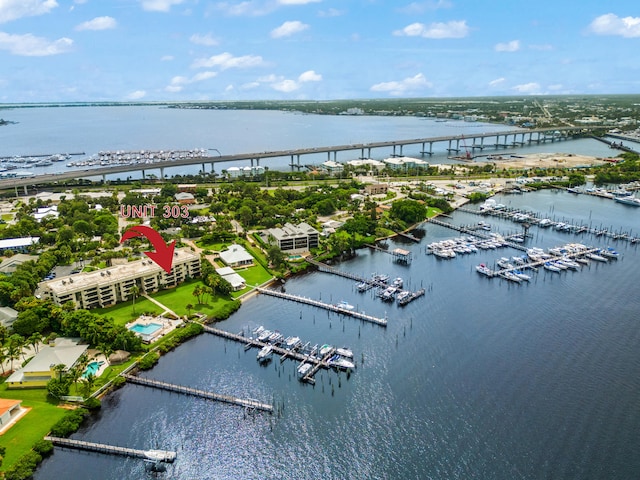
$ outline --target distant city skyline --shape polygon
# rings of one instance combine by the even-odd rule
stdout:
[[[635,61],[640,40],[640,17],[636,5],[629,0],[605,3],[599,1],[563,2],[544,0],[535,2],[448,0],[385,1],[369,0],[255,0],[237,1],[173,0],[0,0],[0,103],[122,101],[281,100],[321,100],[374,98],[621,94],[640,93],[640,65]]]

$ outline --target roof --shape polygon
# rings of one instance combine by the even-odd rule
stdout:
[[[222,276],[222,278],[231,284],[234,289],[238,287],[246,285],[246,280],[242,276],[237,273],[230,267],[217,268],[216,271],[217,273]]]
[[[22,402],[22,400],[17,400],[0,398],[0,415],[2,415],[8,411],[12,410],[16,405],[20,405]]]
[[[80,356],[88,349],[89,345],[78,345],[70,340],[58,346],[53,347],[46,345],[41,346],[39,352],[22,368],[13,373],[6,381],[11,382],[22,381],[26,372],[38,373],[39,372],[49,372],[54,365],[64,364],[67,369],[73,366]]]
[[[27,261],[31,260],[36,261],[39,257],[31,255],[18,253],[3,260],[0,264],[0,273],[13,273],[19,265]]]
[[[235,244],[233,244],[228,247],[228,249],[220,253],[220,258],[227,264],[232,264],[240,262],[249,261],[253,261],[253,256],[247,252],[243,246]]]
[[[176,201],[177,200],[192,200],[195,198],[193,194],[186,192],[182,192],[175,194]]]
[[[18,315],[18,311],[10,307],[0,307],[0,324],[4,325],[13,323]]]
[[[108,281],[115,282],[137,278],[162,272],[162,268],[152,261],[145,258],[135,261],[103,269],[61,277],[39,283],[39,287],[43,288],[47,288],[59,295],[80,291],[91,287],[95,287]],[[174,266],[177,262],[184,263],[193,260],[197,260],[200,258],[188,249],[183,248],[174,250]]]
[[[308,224],[303,222],[296,226],[290,223],[286,223],[282,228],[272,228],[267,231],[275,238],[279,240],[285,239],[291,237],[293,238],[298,237],[307,236],[310,234],[316,234],[320,233]]]
[[[23,237],[19,238],[4,239],[0,240],[0,249],[4,249],[19,248],[33,245],[38,243],[40,237]]]

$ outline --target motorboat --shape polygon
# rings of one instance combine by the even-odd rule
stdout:
[[[407,301],[407,299],[411,296],[411,292],[404,290],[406,291],[401,291],[396,297],[396,301],[401,304]]]
[[[586,254],[587,258],[597,261],[602,262],[606,262],[608,261],[606,257],[600,255],[594,252],[590,252]]]
[[[484,264],[480,264],[475,267],[476,269],[479,273],[487,276],[490,277],[494,275],[494,272]]]
[[[497,265],[501,267],[502,268],[507,268],[505,269],[513,268],[513,266],[510,262],[510,259],[506,257],[502,257],[497,261]]]
[[[258,335],[258,340],[262,342],[266,342],[273,333],[272,331],[265,329],[263,329]]]
[[[329,359],[327,363],[331,366],[335,368],[342,369],[346,370],[355,368],[355,364],[351,361],[339,355],[334,355]]]
[[[614,200],[618,203],[631,206],[640,207],[640,199],[632,196],[626,196],[622,197],[616,197]]]
[[[597,253],[600,255],[605,257],[610,258],[616,259],[619,258],[619,254],[616,250],[611,247],[607,247],[606,249],[602,249]]]
[[[557,266],[550,262],[546,262],[543,267],[548,270],[554,272],[558,273],[561,272],[561,269]]]
[[[310,363],[301,363],[297,369],[298,376],[302,379],[303,378],[308,374],[313,367],[314,366]]]
[[[354,355],[352,350],[348,348],[344,347],[340,348],[336,348],[336,354],[346,358],[353,358]]]
[[[403,286],[403,280],[401,277],[396,277],[392,283],[392,287],[393,286],[397,288],[402,288]]]
[[[340,309],[341,310],[347,310],[349,311],[354,310],[355,307],[347,302],[345,301],[341,301],[340,303],[336,304],[336,308]]]
[[[273,353],[273,347],[270,345],[266,345],[259,351],[256,357],[256,358],[260,363],[264,363],[268,362],[271,358]]]
[[[515,270],[511,273],[516,276],[522,280],[526,281],[530,281],[531,280],[531,276],[526,274],[520,270]]]
[[[299,337],[293,336],[295,337],[288,337],[285,342],[285,347],[288,349],[293,349],[301,345],[301,341]]]
[[[319,352],[320,356],[323,357],[325,356],[334,350],[334,347],[330,345],[326,344],[325,344],[321,346]]]

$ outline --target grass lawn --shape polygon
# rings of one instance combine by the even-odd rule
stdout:
[[[196,286],[205,286],[201,280],[190,280],[175,288],[162,291],[151,295],[155,299],[175,312],[179,315],[187,315],[188,313],[200,312],[207,315],[214,316],[219,313],[230,300],[216,296],[212,299],[208,294],[205,298],[206,304],[197,304],[197,298],[192,294]],[[189,312],[185,306],[189,304],[193,305],[193,309]]]
[[[442,210],[432,207],[428,207],[427,210],[427,218],[431,218],[443,212],[442,211]]]
[[[100,315],[108,317],[112,317],[117,325],[123,325],[139,317],[143,313],[149,313],[158,314],[162,313],[161,308],[144,297],[138,297],[135,302],[135,312],[131,301],[124,302],[114,306],[106,308],[97,308],[91,311]]]
[[[52,426],[66,414],[66,410],[58,407],[53,403],[47,402],[47,389],[9,390],[4,383],[0,388],[0,397],[5,398],[23,400],[22,407],[31,407],[31,410],[3,435],[0,438],[0,445],[6,448],[6,454],[3,460],[2,469],[6,470],[21,457],[28,452],[35,443],[43,438],[50,430]]]
[[[248,291],[256,285],[260,285],[265,282],[271,279],[273,276],[259,264],[253,266],[245,269],[239,269],[235,271],[246,280],[247,287],[236,292],[232,292],[232,296],[235,298]]]

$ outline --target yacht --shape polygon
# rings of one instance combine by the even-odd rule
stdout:
[[[355,368],[355,364],[351,361],[339,355],[334,355],[327,362],[329,365],[339,369],[345,369],[343,370],[351,369]]]
[[[594,252],[591,252],[586,254],[587,258],[597,261],[602,262],[606,262],[608,261],[606,257],[600,255]]]
[[[262,342],[264,342],[268,340],[268,339],[273,333],[272,331],[265,329],[261,329],[263,330],[259,332],[258,336],[258,340]]]
[[[609,247],[605,249],[601,249],[598,253],[600,255],[604,257],[616,259],[619,258],[619,254],[616,250],[611,247]]]
[[[353,358],[354,355],[352,350],[348,348],[344,347],[336,349],[336,353],[341,356],[347,358]]]
[[[550,271],[558,273],[561,272],[561,269],[557,266],[550,262],[546,262],[544,265],[544,268]]]
[[[310,363],[303,363],[298,367],[297,371],[298,375],[301,379],[305,377],[310,371],[313,367],[314,366]]]
[[[285,347],[288,349],[292,349],[296,348],[301,345],[301,341],[299,337],[288,337],[285,342]]]
[[[638,207],[640,207],[640,199],[632,196],[627,196],[623,197],[615,197],[615,201],[622,204]]]
[[[532,277],[524,273],[520,270],[515,270],[511,273],[516,276],[522,280],[526,281],[530,281]]]
[[[346,301],[342,301],[336,305],[336,309],[337,308],[341,310],[346,310],[350,311],[354,310],[355,307],[347,302]]]
[[[325,344],[321,346],[319,352],[320,356],[323,357],[330,353],[330,352],[334,350],[334,347],[330,345],[326,344]]]

